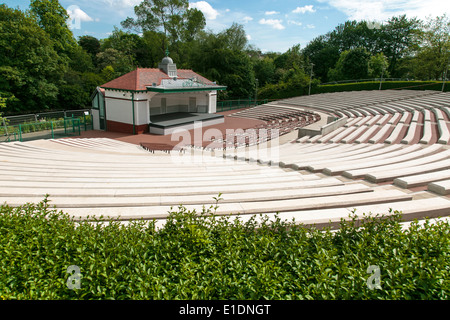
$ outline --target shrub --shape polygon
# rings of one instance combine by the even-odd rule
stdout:
[[[171,211],[165,225],[159,228],[154,221],[138,221],[123,225],[119,220],[104,219],[76,221],[66,214],[50,207],[47,198],[39,204],[28,204],[15,208],[4,205],[0,207],[0,299],[272,299],[448,299],[450,291],[450,249],[449,224],[445,222],[420,224],[414,221],[409,229],[403,230],[400,224],[401,214],[395,211],[386,217],[368,217],[362,222],[357,222],[355,218],[341,222],[341,228],[335,232],[297,225],[291,221],[271,220],[263,216],[245,221],[215,216],[213,207],[206,208],[200,213],[189,211],[183,206]],[[371,264],[379,266],[381,289],[372,290],[366,285],[370,275],[366,271]],[[81,275],[80,288],[71,290],[66,284],[71,275],[66,271],[70,265],[78,265]]]
[[[312,92],[317,93],[324,93],[341,92],[348,91],[379,90],[380,82],[378,81],[369,81],[371,82],[348,83],[341,84],[337,84],[321,85],[316,87]],[[442,82],[432,81],[383,81],[382,86],[382,90],[397,89],[420,90],[425,90],[442,91]],[[449,86],[446,84],[445,89],[446,92],[450,90]]]
[[[285,99],[304,95],[308,95],[308,86],[299,86],[283,83],[277,84],[269,84],[258,90],[258,97],[266,99]],[[311,89],[311,94],[330,93],[336,92],[359,91],[367,90],[371,91],[375,90],[379,90],[380,82],[376,81],[352,83],[336,84],[319,85],[316,79],[314,78]],[[397,89],[420,90],[425,90],[442,91],[442,82],[432,81],[384,81],[382,84],[382,90]],[[445,92],[450,91],[450,85],[446,83]]]

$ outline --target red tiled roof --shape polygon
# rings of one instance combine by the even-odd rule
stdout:
[[[163,79],[171,79],[168,75],[159,69],[153,68],[137,68],[137,69],[100,86],[103,88],[119,89],[128,90],[140,91],[145,90],[155,82],[158,87]],[[178,75],[178,79],[189,79],[195,77],[200,81],[205,84],[211,85],[215,85],[209,80],[203,77],[191,70],[181,69],[177,70]]]

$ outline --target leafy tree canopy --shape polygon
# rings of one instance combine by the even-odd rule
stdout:
[[[121,22],[123,28],[139,33],[146,31],[162,31],[170,41],[172,43],[179,41],[191,40],[195,34],[204,29],[206,21],[202,12],[197,9],[191,8],[190,10],[188,0],[145,0],[134,8],[136,18],[129,17],[125,20]]]

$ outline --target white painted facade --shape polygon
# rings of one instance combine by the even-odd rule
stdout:
[[[151,123],[151,116],[169,113],[181,112],[202,113],[216,113],[217,92],[215,91],[176,93],[167,93],[167,94],[151,92],[133,93],[125,91],[105,89],[105,101],[107,120],[129,124],[142,125]],[[98,110],[94,110],[94,123],[98,121]],[[135,118],[133,124],[133,103],[134,105],[134,114]]]
[[[174,113],[203,113],[212,114],[216,113],[217,95],[218,90],[225,90],[226,88],[208,80],[202,77],[191,70],[180,70],[178,76],[176,66],[169,57],[164,57],[158,69],[151,69],[139,68],[107,83],[97,89],[97,95],[92,97],[94,119],[94,128],[106,129],[112,131],[129,132],[131,124],[134,133],[137,126],[141,132],[152,123],[152,116]],[[100,94],[105,103],[100,103]]]

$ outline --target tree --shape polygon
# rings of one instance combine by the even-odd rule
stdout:
[[[74,70],[80,72],[90,72],[94,71],[94,67],[92,59],[90,55],[80,46],[75,46],[70,54],[69,67]]]
[[[122,55],[121,62],[127,66],[126,70],[133,70],[137,64],[137,49],[141,46],[142,38],[135,34],[125,32],[114,26],[114,30],[110,36],[103,41],[101,46],[102,50],[110,49],[114,49]]]
[[[299,44],[292,46],[289,50],[275,58],[274,61],[275,65],[277,68],[288,69],[292,68],[295,65],[302,67],[303,67],[304,63],[303,55]]]
[[[69,55],[77,44],[72,32],[67,25],[67,21],[69,18],[67,11],[61,5],[58,0],[30,0],[30,9],[33,14],[36,15],[37,21],[40,27],[48,34],[54,45],[55,49],[59,55]]]
[[[97,54],[98,68],[101,70],[108,66],[112,66],[116,72],[116,76],[119,76],[131,71],[134,70],[134,66],[130,62],[130,58],[123,53],[115,49],[111,48],[106,48],[105,50]]]
[[[100,41],[96,38],[92,36],[86,35],[82,36],[80,36],[78,40],[78,45],[82,47],[84,51],[85,51],[90,55],[92,63],[93,63],[96,68],[97,65],[96,56],[100,51]]]
[[[102,70],[100,74],[103,83],[106,83],[116,78],[116,74],[113,67],[109,65],[102,69]]]
[[[86,35],[79,37],[78,43],[86,52],[92,56],[94,56],[98,53],[100,52],[100,41],[96,38],[92,36]]]
[[[17,9],[11,9],[4,5],[0,5],[0,91],[16,98],[8,102],[8,112],[18,112],[47,109],[55,106],[57,99],[59,85],[67,65],[65,61],[61,59],[55,50],[54,43],[48,34],[39,25],[35,16],[29,12],[25,13]]]
[[[340,55],[339,48],[331,43],[328,36],[322,35],[312,40],[302,51],[303,57],[309,61],[309,62],[314,64],[314,72],[317,78],[319,78],[324,82],[329,81],[328,76],[328,71],[334,67],[339,59]]]
[[[449,64],[450,52],[450,19],[445,15],[433,19],[429,18],[423,25],[423,31],[420,36],[421,45],[417,52],[416,56],[411,61],[411,67],[415,76],[423,80],[441,79]]]
[[[399,66],[402,59],[406,58],[416,52],[420,42],[419,38],[420,34],[420,20],[414,18],[409,20],[404,14],[403,16],[393,17],[386,24],[381,27],[380,38],[379,37],[381,51],[388,58],[389,64],[389,73],[394,77],[401,77],[402,75],[399,71]]]
[[[245,35],[242,36],[241,29],[238,25],[234,25],[229,28],[217,34],[210,32],[201,32],[196,40],[192,43],[191,52],[189,59],[191,67],[205,77],[220,84],[228,87],[226,92],[220,92],[221,98],[247,98],[254,95],[255,91],[255,77],[252,62],[248,52],[239,48],[246,48],[247,42]],[[245,43],[241,40],[245,39]]]
[[[235,23],[231,26],[219,34],[219,38],[220,38],[224,41],[224,45],[230,49],[234,51],[243,51],[247,49],[248,41],[245,30],[243,25]]]
[[[368,64],[368,74],[369,78],[380,78],[382,75],[385,79],[386,78],[390,77],[389,70],[388,72],[389,64],[387,58],[388,57],[385,57],[383,53],[379,53],[370,57]]]
[[[203,14],[200,10],[196,9],[188,9],[185,14],[185,21],[184,25],[182,29],[182,38],[185,42],[189,42],[195,39],[196,35],[205,28],[206,24],[206,20]]]
[[[165,54],[165,49],[167,46],[168,41],[166,37],[163,33],[154,31],[145,31],[142,36],[143,44],[141,48],[144,52],[143,56],[139,59],[141,66],[152,67],[157,67],[162,58]]]
[[[259,82],[259,85],[262,86],[276,82],[275,81],[275,72],[276,70],[274,62],[272,58],[268,57],[261,57],[263,58],[259,58],[255,61],[253,61],[253,68],[255,75]]]
[[[121,26],[127,30],[131,30],[138,33],[142,33],[146,31],[162,31],[172,44],[178,41],[185,41],[191,39],[200,31],[204,29],[206,21],[202,12],[197,9],[189,9],[189,4],[188,0],[145,0],[134,8],[136,18],[127,17],[127,19],[121,22]]]
[[[5,108],[6,108],[6,100],[8,100],[0,95],[0,111]],[[2,126],[3,119],[2,116],[2,112],[0,112],[0,126]]]
[[[328,77],[331,81],[346,80],[351,80],[364,79],[368,78],[370,53],[363,48],[357,48],[350,50],[344,51],[341,55],[334,69],[330,69]]]

